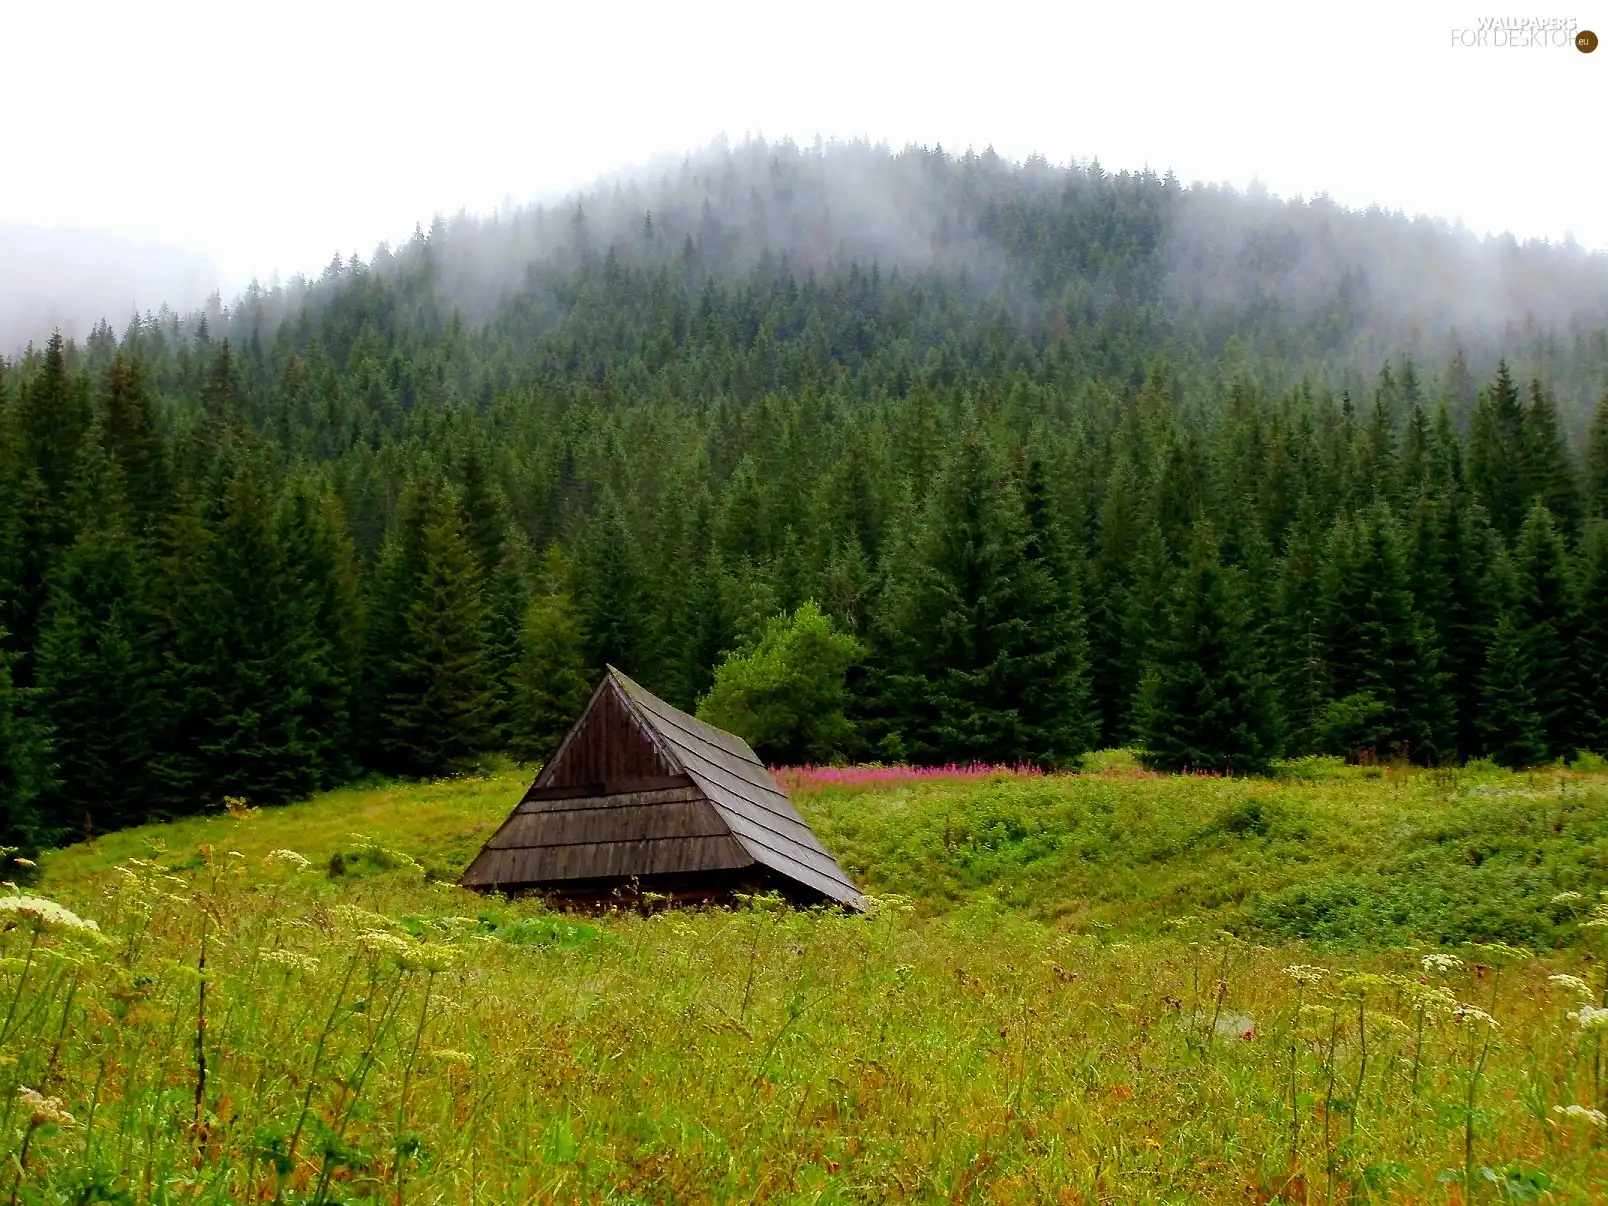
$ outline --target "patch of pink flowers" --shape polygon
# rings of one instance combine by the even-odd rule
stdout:
[[[772,767],[771,773],[786,791],[832,787],[855,787],[908,781],[971,780],[1005,776],[1010,777],[1040,776],[1045,772],[1026,763],[1011,765],[975,762],[967,764],[951,764],[921,767],[904,765],[814,766]]]

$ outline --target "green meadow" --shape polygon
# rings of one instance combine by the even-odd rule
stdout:
[[[1268,779],[1153,776],[1119,753],[1093,757],[1082,774],[793,785],[799,810],[877,905],[865,916],[793,910],[762,896],[730,910],[569,914],[459,890],[452,881],[516,801],[528,777],[512,767],[481,778],[348,788],[279,809],[245,810],[122,831],[46,855],[0,912],[0,1191],[11,1203],[462,1202],[1586,1202],[1608,1200],[1608,1075],[1600,1051],[1608,1026],[1608,772],[1596,764],[1522,774],[1287,763]]]

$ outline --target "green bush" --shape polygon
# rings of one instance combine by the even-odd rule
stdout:
[[[821,763],[843,757],[854,744],[854,729],[844,714],[846,672],[865,652],[853,637],[839,632],[814,601],[808,601],[791,614],[778,614],[767,622],[757,646],[730,654],[715,671],[714,685],[698,706],[698,718],[743,737],[761,758],[772,764]]]

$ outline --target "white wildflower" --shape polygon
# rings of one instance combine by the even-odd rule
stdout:
[[[1458,1022],[1471,1022],[1482,1023],[1494,1029],[1498,1026],[1493,1017],[1486,1011],[1476,1006],[1468,1004],[1459,1004],[1452,1010],[1451,1017]]]
[[[388,929],[395,924],[391,919],[354,905],[342,903],[333,906],[329,913],[338,921],[347,926],[369,930]]]
[[[99,925],[94,921],[81,918],[55,901],[29,895],[0,897],[0,910],[7,910],[30,917],[42,928],[62,928],[99,932]]]
[[[17,856],[12,859],[14,864],[25,868],[33,868],[37,866],[35,861],[25,857]]]
[[[1420,962],[1424,971],[1445,974],[1460,970],[1465,966],[1463,961],[1457,956],[1444,952],[1433,952],[1423,956]]]
[[[472,1058],[469,1054],[456,1050],[444,1048],[437,1048],[426,1052],[428,1057],[441,1062],[466,1066],[472,1063]]]
[[[405,957],[417,949],[415,944],[385,930],[367,930],[358,935],[358,939],[363,948],[371,953],[380,954],[389,954]]]
[[[1569,890],[1557,893],[1551,899],[1551,903],[1558,904],[1579,900],[1583,898],[1581,892]]]
[[[1307,985],[1318,983],[1327,973],[1327,969],[1313,965],[1295,964],[1289,966],[1284,969],[1285,974],[1300,984]]]
[[[53,1097],[46,1097],[32,1088],[22,1087],[18,1091],[18,1098],[23,1107],[29,1111],[31,1125],[35,1126],[50,1123],[66,1126],[75,1125],[75,1118],[65,1109],[61,1099]]]
[[[1602,1008],[1584,1004],[1578,1011],[1572,1012],[1567,1015],[1571,1020],[1576,1020],[1582,1031],[1597,1030],[1608,1030],[1608,1008]]]
[[[422,970],[434,972],[446,971],[457,964],[460,952],[454,947],[438,943],[422,943],[412,949],[403,959],[403,965],[412,970]]]
[[[1608,1123],[1608,1116],[1600,1110],[1576,1104],[1571,1104],[1567,1106],[1553,1106],[1553,1113],[1562,1115],[1568,1118],[1581,1120],[1593,1126],[1601,1127]]]
[[[319,964],[317,957],[305,953],[282,949],[265,949],[260,952],[262,959],[266,962],[294,970],[310,974],[317,971]]]
[[[1592,991],[1588,983],[1579,977],[1570,974],[1561,973],[1548,976],[1549,982],[1588,998],[1592,995]]]
[[[264,859],[265,864],[279,864],[296,873],[307,871],[312,868],[312,863],[298,852],[287,849],[277,849],[270,852]]]
[[[1455,996],[1443,986],[1410,985],[1409,989],[1421,1008],[1428,1014],[1438,1016],[1455,1012],[1457,1005]]]

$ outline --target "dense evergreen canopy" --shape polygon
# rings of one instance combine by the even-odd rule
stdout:
[[[1595,258],[1543,246],[1502,250],[1509,296],[1542,296],[1528,315],[1489,321],[1455,270],[1471,253],[1457,233],[1393,217],[1181,188],[1175,180],[918,152],[844,151],[854,189],[830,155],[749,144],[646,187],[600,192],[572,208],[437,225],[402,248],[187,319],[165,311],[0,362],[0,842],[22,844],[215,805],[225,795],[280,801],[363,772],[442,775],[501,748],[540,757],[606,661],[687,710],[709,693],[722,657],[764,649],[771,620],[811,603],[861,651],[829,740],[774,744],[791,755],[1067,763],[1092,746],[1141,741],[1158,764],[1251,771],[1282,753],[1532,762],[1607,748],[1608,270]]]

